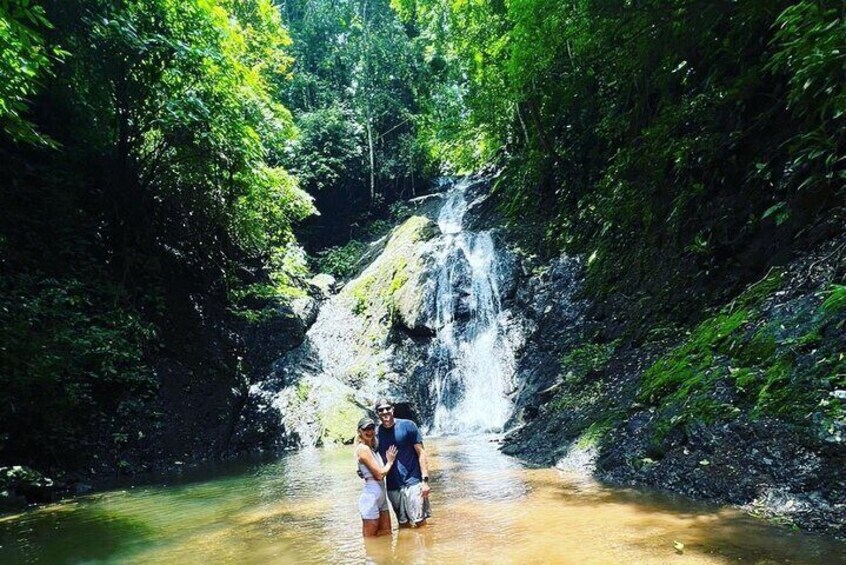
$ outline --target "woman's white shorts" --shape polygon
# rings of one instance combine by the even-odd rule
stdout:
[[[388,511],[388,502],[384,482],[368,479],[365,484],[358,502],[359,509],[362,519],[372,520],[379,518],[380,512]]]

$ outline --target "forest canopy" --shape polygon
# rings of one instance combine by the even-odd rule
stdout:
[[[508,1],[394,0],[392,4],[425,43],[428,60],[443,61],[449,73],[439,92],[458,92],[460,112],[421,129],[421,145],[472,170],[493,160],[506,168],[497,189],[507,213],[522,226],[533,225],[544,253],[575,252],[591,257],[589,280],[594,293],[626,292],[634,303],[644,298],[684,319],[717,294],[736,292],[737,284],[760,275],[781,250],[818,240],[839,229],[836,209],[843,209],[846,172],[846,50],[846,3],[819,0],[705,1],[512,0]]]
[[[151,402],[171,380],[186,389],[174,374],[213,374],[219,389],[243,396],[249,384],[240,324],[257,322],[308,291],[305,282],[317,264],[347,275],[377,224],[398,202],[428,191],[436,175],[495,170],[494,198],[529,255],[579,254],[586,259],[589,295],[614,300],[615,315],[639,321],[641,335],[658,323],[689,324],[787,256],[842,231],[846,160],[846,3],[817,0],[507,0],[7,0],[0,3],[0,153],[4,170],[0,227],[1,452],[6,456],[64,465],[92,441],[107,446],[117,462],[137,436],[133,418],[152,419]]]

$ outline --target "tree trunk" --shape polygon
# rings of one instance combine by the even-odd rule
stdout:
[[[374,149],[371,120],[368,115],[366,122],[367,135],[368,137],[369,153],[370,175],[370,191],[371,201],[375,200],[376,195],[375,184],[375,164]]]

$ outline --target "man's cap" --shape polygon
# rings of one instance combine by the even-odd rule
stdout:
[[[375,427],[376,423],[369,417],[364,417],[359,420],[358,425],[358,429],[363,429],[371,426]]]
[[[375,409],[377,410],[381,407],[385,406],[392,407],[393,403],[387,398],[386,397],[382,397],[377,400],[374,406]]]

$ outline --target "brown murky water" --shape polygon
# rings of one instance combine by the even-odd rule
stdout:
[[[609,488],[564,475],[553,469],[529,469],[499,452],[489,438],[443,438],[429,442],[433,481],[431,525],[417,530],[402,530],[364,544],[355,502],[361,487],[349,448],[303,451],[268,464],[241,465],[211,477],[184,477],[175,483],[102,493],[0,519],[0,563],[249,563],[520,563],[681,563],[846,563],[846,544],[827,538],[792,532],[749,517],[736,510],[705,505],[644,491]],[[685,544],[682,554],[675,551],[674,541]]]

